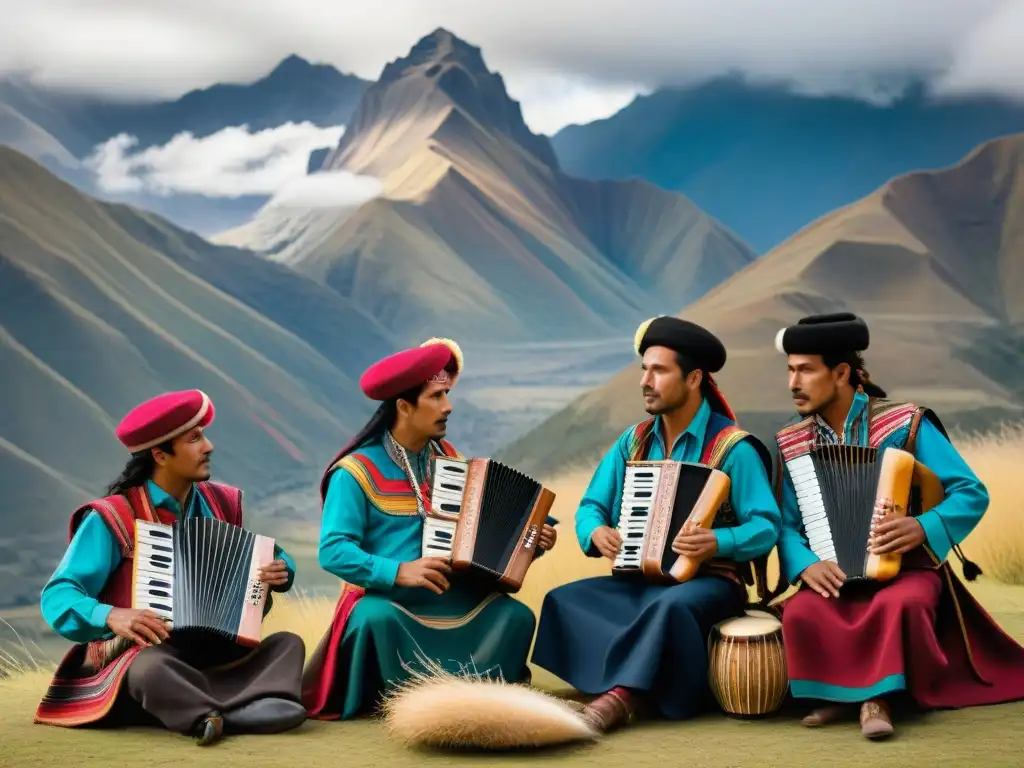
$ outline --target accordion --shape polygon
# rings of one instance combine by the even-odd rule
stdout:
[[[204,635],[213,634],[245,646],[255,646],[260,642],[264,608],[267,596],[266,587],[260,580],[258,570],[274,559],[275,539],[254,534],[234,525],[209,518],[189,518],[169,525],[136,520],[132,596],[134,609],[147,609],[169,622],[174,635],[186,635],[201,640]]]
[[[919,514],[938,504],[944,497],[943,487],[937,476],[908,452],[893,448],[882,449],[842,444],[827,444],[816,447],[806,454],[786,461],[809,547],[819,559],[835,561],[850,580],[890,580],[899,573],[902,557],[896,553],[874,555],[866,550],[874,525],[874,510],[877,499],[891,499],[896,515]]]
[[[612,567],[613,576],[640,576],[652,583],[677,583],[691,580],[707,556],[696,558],[674,554],[672,550],[672,541],[687,522],[703,528],[710,528],[721,506],[728,498],[731,482],[725,473],[702,464],[672,461],[627,461],[617,529],[623,541]]]
[[[433,461],[433,476],[431,488],[431,509],[424,523],[422,538],[422,556],[449,558],[453,568],[504,592],[518,591],[533,560],[539,535],[556,495],[538,482],[512,468],[490,459],[476,458],[468,460],[437,457]]]

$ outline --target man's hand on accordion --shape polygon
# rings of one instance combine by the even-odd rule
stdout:
[[[839,590],[847,577],[837,563],[827,560],[814,563],[805,569],[800,576],[805,585],[809,587],[826,598],[830,596],[839,597]]]
[[[288,580],[288,572],[286,562],[282,559],[276,559],[259,568],[259,577],[262,582],[271,586],[280,586],[286,584]]]
[[[672,552],[678,555],[697,558],[707,555],[712,556],[717,552],[718,547],[716,534],[711,530],[702,528],[686,522],[674,539],[672,545]]]
[[[926,539],[925,531],[916,517],[895,515],[892,500],[883,500],[876,504],[874,515],[874,524],[869,539],[868,551],[875,555],[895,553],[903,554],[923,544]]]
[[[591,543],[603,557],[610,559],[614,561],[618,553],[622,543],[621,536],[617,530],[608,526],[600,526],[594,530],[591,536]]]
[[[445,575],[451,572],[451,567],[445,559],[434,557],[427,557],[408,562],[400,563],[395,582],[397,586],[410,587],[422,587],[430,590],[440,595],[450,587]]]
[[[557,531],[552,525],[544,524],[541,530],[538,543],[538,549],[546,551],[550,550],[554,547],[557,540]]]
[[[154,644],[158,645],[164,640],[168,639],[170,634],[166,624],[163,620],[150,610],[128,609],[115,607],[109,612],[106,623],[112,632],[137,644],[144,647]]]

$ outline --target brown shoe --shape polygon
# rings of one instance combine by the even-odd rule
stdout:
[[[848,710],[847,705],[839,704],[831,704],[815,709],[802,719],[802,724],[808,727],[817,727],[826,725],[837,720],[845,714]]]
[[[894,731],[889,707],[883,700],[873,699],[862,704],[860,712],[860,722],[863,735],[869,739],[882,739],[891,735]]]
[[[627,689],[616,687],[598,697],[583,708],[582,716],[598,732],[606,732],[632,721],[635,711],[635,698]]]
[[[223,719],[218,712],[212,712],[199,723],[196,742],[198,746],[208,746],[220,740],[223,734]]]

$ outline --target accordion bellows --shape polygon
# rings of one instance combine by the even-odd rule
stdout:
[[[510,592],[518,591],[534,558],[539,535],[555,498],[554,493],[523,473],[493,460],[481,458],[466,460],[436,457],[434,461],[430,512],[424,524],[422,547],[423,556],[451,557],[453,569],[492,583],[495,588]]]
[[[255,646],[260,642],[263,613],[267,597],[266,586],[259,579],[259,569],[274,559],[275,539],[252,533],[232,524],[209,518],[188,518],[169,525],[136,520],[133,577],[133,608],[150,610],[170,623],[174,633],[211,633],[246,646]]]

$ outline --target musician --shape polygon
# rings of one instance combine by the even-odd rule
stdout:
[[[168,524],[187,517],[207,517],[242,526],[242,501],[239,489],[210,481],[213,446],[206,433],[216,414],[209,396],[198,390],[162,394],[136,407],[119,423],[115,434],[132,455],[122,473],[108,488],[107,496],[80,507],[70,517],[70,545],[41,594],[41,613],[52,629],[75,644],[65,655],[36,714],[34,722],[62,726],[143,723],[161,724],[172,731],[195,735],[201,747],[218,741],[223,733],[271,733],[295,728],[307,718],[299,696],[305,648],[301,638],[289,632],[274,633],[252,650],[230,641],[204,640],[202,653],[174,641],[166,623],[150,610],[133,609],[133,566],[142,553],[134,552],[135,519]],[[260,577],[272,593],[289,591],[295,576],[294,562],[280,547],[275,547],[275,559],[261,570]]]
[[[598,730],[609,730],[631,720],[641,702],[654,714],[679,720],[695,716],[710,699],[707,681],[707,637],[714,624],[741,614],[747,599],[743,571],[753,559],[766,556],[776,543],[781,518],[769,479],[771,457],[764,445],[736,425],[735,417],[711,376],[725,365],[726,352],[721,342],[706,329],[681,319],[662,316],[641,324],[636,335],[636,350],[642,358],[640,385],[649,419],[628,428],[603,457],[576,512],[575,527],[579,545],[587,556],[615,560],[622,542],[617,527],[627,461],[666,459],[715,466],[731,478],[729,502],[717,513],[712,530],[682,528],[672,544],[673,553],[709,557],[693,579],[669,586],[651,584],[639,579],[605,576],[585,579],[551,590],[543,602],[532,661],[587,695],[599,694],[583,712]]]
[[[408,679],[412,668],[428,661],[456,673],[464,669],[517,682],[528,678],[527,656],[535,627],[533,612],[519,600],[461,581],[444,558],[421,557],[423,518],[430,505],[431,458],[441,456],[463,458],[445,438],[452,407],[448,395],[463,368],[462,350],[450,339],[432,339],[417,348],[408,349],[373,364],[359,380],[363,394],[381,404],[366,426],[342,449],[324,474],[320,488],[323,512],[319,554],[320,566],[345,582],[332,623],[307,667],[303,696],[312,718],[348,720],[373,709],[386,689]],[[554,519],[549,517],[537,544],[542,552],[555,544]]]
[[[986,489],[951,443],[937,414],[917,404],[886,399],[886,393],[869,379],[861,353],[869,347],[869,330],[863,319],[848,313],[809,316],[778,333],[777,348],[788,357],[789,385],[799,418],[777,434],[783,525],[779,546],[783,576],[800,590],[783,603],[783,633],[793,697],[822,702],[803,719],[808,727],[830,723],[858,705],[861,730],[867,738],[883,738],[893,733],[891,698],[902,696],[923,707],[961,707],[1024,699],[1024,650],[996,625],[956,576],[947,559],[951,550],[962,560],[965,579],[973,580],[981,571],[963,556],[958,547],[980,520],[990,502]],[[901,572],[893,581],[842,584],[846,576],[835,562],[821,560],[810,550],[786,461],[806,454],[815,445],[836,443],[907,450],[939,477],[945,493],[945,499],[921,515],[894,516],[892,502],[884,499],[874,512],[881,518],[866,549],[875,554],[902,553]]]

